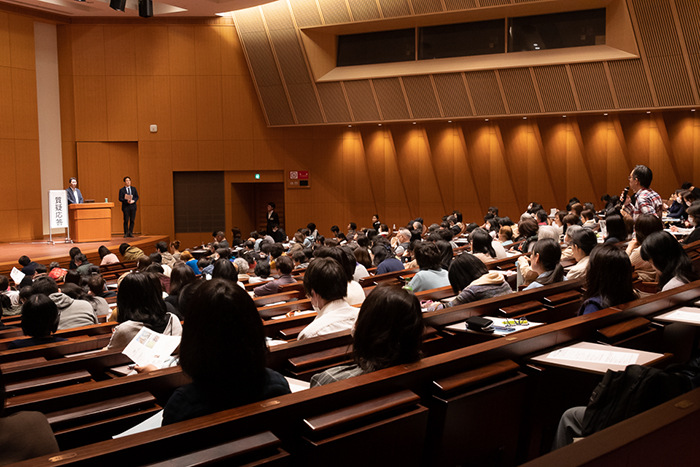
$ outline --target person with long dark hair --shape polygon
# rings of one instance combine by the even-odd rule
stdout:
[[[596,235],[592,230],[585,228],[577,227],[577,231],[573,235],[571,245],[573,256],[576,261],[576,264],[570,268],[566,276],[567,280],[575,279],[584,277],[587,271],[589,256],[598,243]]]
[[[59,322],[59,313],[57,305],[49,298],[42,294],[36,294],[31,296],[22,306],[22,319],[21,326],[24,335],[29,337],[29,339],[21,339],[10,342],[7,349],[21,348],[63,341],[68,340],[54,335],[57,330]]]
[[[182,262],[179,262],[174,265],[170,279],[170,293],[165,299],[166,303],[170,303],[176,310],[179,310],[179,294],[187,285],[196,281],[196,277],[192,269]]]
[[[533,248],[531,258],[531,267],[534,272],[538,273],[537,279],[530,284],[525,290],[529,290],[535,288],[559,282],[565,279],[564,270],[560,262],[561,256],[561,249],[559,243],[550,238],[545,238],[537,241]]]
[[[608,213],[605,218],[606,231],[605,242],[607,244],[614,244],[622,242],[627,239],[628,234],[626,225],[622,215],[616,210]]]
[[[631,301],[637,298],[632,283],[632,265],[626,253],[614,245],[609,244],[597,247],[591,253],[586,274],[586,289],[583,296],[584,300],[579,311],[579,315],[587,314],[606,308]]]
[[[395,271],[399,271],[404,269],[403,263],[395,257],[392,253],[391,245],[385,241],[383,242],[379,242],[374,245],[372,249],[373,259],[373,263],[376,268],[376,273],[377,275]]]
[[[267,345],[262,323],[256,307],[251,297],[233,282],[222,279],[212,279],[199,286],[185,306],[184,311],[188,318],[180,346],[180,364],[184,372],[191,378],[193,382],[175,390],[164,408],[162,425],[166,425],[290,393],[288,382],[280,374],[266,367]]]
[[[642,259],[649,262],[656,270],[659,277],[659,286],[663,292],[683,285],[699,279],[698,274],[694,271],[692,263],[686,252],[676,239],[670,234],[664,231],[653,233],[646,238],[642,244],[640,251]]]
[[[354,363],[335,367],[313,376],[311,380],[311,387],[326,384],[397,365],[412,363],[421,358],[420,348],[424,328],[420,304],[417,298],[411,293],[398,287],[378,286],[368,296],[361,308],[354,328],[353,355]]]
[[[162,295],[162,287],[160,281],[156,275],[151,273],[133,272],[126,276],[119,286],[117,298],[117,321],[119,325],[115,327],[114,332],[107,348],[124,348],[144,326],[158,333],[177,336],[182,334],[182,326],[178,317],[169,311]]]

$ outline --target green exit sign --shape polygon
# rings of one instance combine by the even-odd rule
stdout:
[[[258,173],[255,174],[255,178],[256,180],[260,179],[260,174]]]

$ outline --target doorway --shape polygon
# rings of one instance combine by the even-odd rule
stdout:
[[[280,225],[285,230],[285,191],[283,182],[271,182],[269,183],[231,183],[231,212],[232,226],[240,228],[243,238],[248,238],[250,232],[254,230],[260,231],[266,229],[267,223],[267,204],[273,201],[276,205],[275,211],[279,215]]]

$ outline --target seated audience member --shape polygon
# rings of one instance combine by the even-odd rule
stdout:
[[[371,257],[367,248],[358,248],[360,247],[354,249],[353,253],[355,257],[358,264],[364,268],[364,272],[373,267],[372,265],[372,261]],[[358,280],[362,277],[357,277],[358,272],[356,267],[355,280]],[[363,277],[368,277],[369,273],[366,274],[368,275]]]
[[[35,270],[39,264],[33,261],[31,261],[29,257],[24,255],[19,258],[18,262],[22,267],[21,272],[28,276],[34,276]]]
[[[187,266],[191,268],[195,275],[202,274],[197,264],[197,261],[192,255],[189,251],[185,251],[180,254],[180,258]]]
[[[597,224],[595,220],[595,215],[594,210],[586,209],[581,212],[582,227],[591,229],[595,227]]]
[[[240,287],[245,289],[245,285],[239,282],[238,281],[238,273],[235,265],[229,260],[225,258],[220,258],[214,263],[211,278],[216,278],[229,280],[236,283]]]
[[[172,268],[177,260],[175,258],[168,250],[168,246],[166,242],[160,241],[155,244],[156,252],[160,253],[161,259],[160,263],[165,266]]]
[[[632,265],[638,276],[642,281],[651,282],[657,281],[656,271],[652,265],[648,262],[643,260],[640,253],[641,246],[646,238],[652,233],[662,231],[664,227],[662,221],[657,216],[650,214],[640,214],[635,221],[635,236],[629,243],[626,249],[626,252],[630,259]]]
[[[59,447],[45,415],[39,412],[31,411],[21,411],[8,415],[3,414],[6,403],[6,395],[4,377],[0,369],[0,465],[7,465],[34,458],[53,454],[59,452]]]
[[[561,261],[569,260],[574,258],[573,253],[573,238],[583,227],[576,225],[572,225],[567,228],[563,237],[563,242],[566,246],[562,251]]]
[[[590,253],[597,245],[597,238],[595,233],[589,229],[584,228],[580,228],[573,236],[571,247],[576,264],[570,268],[566,276],[567,280],[585,277]]]
[[[511,226],[500,226],[498,237],[498,239],[502,246],[507,246],[513,243],[513,234]]]
[[[392,255],[391,246],[387,243],[378,243],[372,249],[373,258],[373,263],[376,268],[376,273],[377,275],[391,272],[400,271],[404,269],[403,263]]]
[[[72,270],[68,270],[64,277],[64,283],[69,284],[67,283],[72,283],[80,286],[82,281],[82,276],[77,272],[78,271],[74,269]]]
[[[132,246],[127,243],[122,243],[119,248],[120,255],[122,256],[124,262],[137,260],[144,255],[143,251],[139,247]]]
[[[472,254],[485,263],[493,261],[497,259],[497,255],[492,244],[492,239],[488,233],[483,229],[477,228],[469,235],[469,239],[472,245]]]
[[[525,290],[529,290],[535,288],[559,282],[565,279],[564,270],[560,262],[561,254],[561,249],[559,243],[552,239],[546,238],[536,242],[532,251],[531,260],[531,269],[539,275]]]
[[[700,240],[700,229],[697,228],[697,224],[700,219],[700,203],[693,203],[687,210],[688,219],[688,223],[692,226],[693,230],[686,239],[681,242],[681,243],[686,245]]]
[[[162,274],[169,278],[173,269],[169,266],[164,264],[163,263],[162,255],[157,250],[149,255],[149,259],[151,260],[151,263],[159,266],[163,269]]]
[[[164,274],[164,270],[162,265],[154,262],[141,272],[146,272],[154,274],[159,280],[161,285],[162,290],[165,294],[169,294],[170,290],[170,278]]]
[[[605,244],[611,243],[614,244],[622,242],[626,240],[628,234],[626,225],[622,215],[620,215],[616,210],[611,213],[608,213],[605,218],[606,228]]]
[[[111,310],[108,304],[104,298],[88,294],[83,288],[73,284],[65,284],[60,288],[61,292],[75,300],[83,300],[89,303],[97,315],[98,316],[111,314]]]
[[[68,339],[54,336],[53,334],[57,331],[59,320],[59,313],[56,304],[49,298],[41,294],[34,294],[22,306],[22,322],[21,324],[24,335],[30,337],[29,339],[21,339],[10,342],[8,346],[8,350],[65,341]]]
[[[117,321],[119,325],[115,327],[113,334],[107,348],[112,349],[125,348],[144,326],[156,332],[166,335],[178,336],[182,334],[182,326],[178,317],[172,313],[168,312],[168,307],[163,299],[161,285],[156,275],[149,273],[135,272],[127,275],[120,285],[117,296]]]
[[[76,247],[72,247],[69,252],[70,261],[69,264],[69,270],[73,270],[77,269],[77,267],[74,261],[75,256],[81,253],[81,252],[80,248]]]
[[[9,286],[9,278],[4,275],[0,275],[0,293],[9,297],[12,306],[16,306],[19,305],[19,291],[11,290]]]
[[[275,263],[280,274],[279,278],[266,283],[253,289],[255,296],[259,297],[279,293],[280,287],[287,284],[295,283],[297,281],[291,275],[293,268],[292,260],[286,256],[280,256]]]
[[[547,212],[543,209],[539,209],[535,214],[535,216],[539,226],[544,226],[549,225],[548,219],[549,220]]]
[[[98,253],[101,259],[100,266],[119,263],[118,257],[113,253],[105,246],[101,245],[98,249]]]
[[[294,264],[294,269],[305,269],[308,265],[306,254],[304,253],[303,249],[298,249],[292,253],[291,257]]]
[[[32,289],[32,294],[42,294],[48,297],[57,305],[60,316],[58,330],[68,329],[95,324],[98,322],[97,315],[91,304],[83,300],[76,300],[61,292],[53,279],[46,277],[42,277],[33,282]]]
[[[475,301],[496,297],[512,293],[513,291],[501,273],[495,271],[489,272],[485,264],[473,255],[463,254],[454,259],[448,273],[449,280],[456,297],[444,306],[451,307]],[[432,311],[443,308],[443,303],[436,303],[427,307]]]
[[[214,239],[216,243],[218,243],[220,248],[224,248],[228,249],[230,248],[230,244],[226,238],[225,237],[225,233],[222,231],[217,231],[216,233],[215,231]]]
[[[193,382],[175,390],[164,408],[163,426],[290,393],[289,385],[283,376],[267,368],[265,361],[268,352],[262,322],[252,299],[244,290],[228,281],[213,278],[196,289],[192,298],[183,304],[186,308],[187,324],[184,330],[180,347],[180,364],[184,372],[191,378]]]
[[[401,256],[405,255],[412,237],[410,230],[404,228],[400,229],[396,236],[391,240],[391,244],[395,249],[396,256]]]
[[[345,300],[347,292],[347,274],[340,263],[334,258],[315,258],[310,264],[303,278],[305,291],[317,315],[313,322],[300,332],[298,340],[315,337],[327,334],[352,329],[360,309],[351,306]]]
[[[170,291],[168,296],[164,300],[175,308],[180,315],[179,298],[180,294],[186,286],[196,281],[196,277],[191,268],[182,263],[176,263],[171,274],[170,281]]]
[[[93,265],[90,263],[85,255],[81,253],[77,255],[74,259],[77,269],[76,269],[81,276],[85,276],[89,274],[90,268]]]
[[[416,244],[414,251],[419,270],[410,281],[407,286],[414,292],[418,292],[446,286],[450,285],[448,275],[448,271],[442,268],[441,261],[442,260],[440,251],[436,244],[431,242],[421,242]],[[489,235],[482,230],[487,237]]]
[[[314,252],[314,258],[325,258],[329,257],[335,259],[343,268],[346,274],[347,286],[345,301],[351,305],[357,305],[362,304],[365,299],[365,294],[363,289],[358,282],[353,280],[354,271],[357,263],[354,260],[354,256],[348,251],[343,250],[341,247],[321,247]]]
[[[179,250],[181,243],[179,240],[174,240],[174,241],[170,243],[169,250],[169,251],[173,257],[176,261],[181,259],[180,258],[181,253]]]
[[[331,368],[315,375],[311,379],[311,387],[319,386],[393,366],[412,363],[420,359],[421,354],[420,349],[424,329],[420,304],[417,298],[411,293],[398,287],[378,286],[370,293],[360,309],[353,333],[353,357],[354,363]]]
[[[533,218],[527,218],[522,220],[521,220],[518,226],[519,235],[516,241],[523,241],[518,245],[513,248],[520,252],[525,253],[530,252],[538,237],[537,236],[539,228],[538,224]]]
[[[643,242],[640,251],[641,257],[644,261],[648,261],[657,271],[659,286],[662,291],[667,291],[693,281],[698,280],[698,273],[694,271],[692,263],[684,249],[672,235],[665,231],[651,233]]]
[[[434,243],[438,248],[440,252],[441,260],[441,266],[444,270],[448,271],[454,256],[454,251],[451,243],[443,240],[440,240]]]
[[[107,290],[106,286],[106,282],[102,275],[98,274],[94,274],[88,278],[87,283],[89,293],[96,297],[100,297],[104,299],[111,297],[116,296],[116,292]]]
[[[259,260],[256,264],[254,270],[255,276],[249,278],[249,283],[265,282],[274,280],[274,278],[270,276],[270,266],[268,261]]]
[[[240,282],[247,281],[251,278],[248,274],[249,268],[249,264],[247,260],[243,258],[239,257],[234,260],[233,263],[237,270],[238,274],[237,279]]]
[[[666,216],[670,218],[681,219],[687,218],[687,211],[686,213],[687,206],[682,197],[683,192],[687,190],[682,187],[680,190],[678,190],[670,196],[669,201],[672,201],[672,203],[669,207],[664,204],[664,208],[668,209]],[[684,186],[687,182],[683,184]]]
[[[635,300],[637,296],[632,285],[632,267],[628,257],[622,250],[613,245],[603,245],[594,249],[591,254],[586,275],[586,289],[583,296],[583,301],[579,311],[579,315],[591,313],[595,311]]]
[[[51,262],[49,266],[49,270],[48,277],[50,277],[57,281],[63,280],[67,272],[67,270],[60,267],[60,264],[57,262]]]

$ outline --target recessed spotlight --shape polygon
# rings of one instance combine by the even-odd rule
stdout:
[[[349,128],[353,127],[351,126],[353,125],[348,125]]]
[[[561,117],[565,118],[568,116],[564,115]]]
[[[645,112],[648,114],[649,114],[652,112],[650,111]]]
[[[448,123],[452,123],[451,119],[449,122],[448,120]]]
[[[413,122],[414,125],[416,125],[416,122]]]
[[[527,120],[527,117],[523,117],[523,120]]]
[[[607,116],[608,116],[608,113],[605,113],[602,115]]]
[[[695,112],[697,110],[695,109],[691,109],[691,112]]]
[[[378,126],[382,126],[381,122],[379,125],[378,123]]]
[[[484,120],[487,122],[490,120],[487,118]]]

